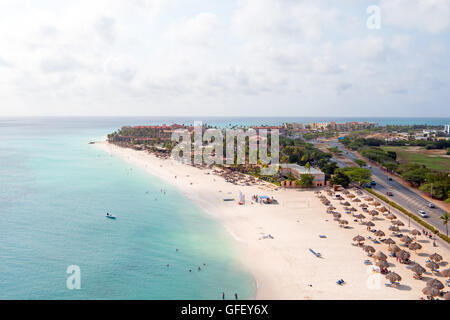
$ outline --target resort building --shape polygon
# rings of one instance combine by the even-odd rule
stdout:
[[[130,142],[134,141],[136,143],[157,142],[170,141],[173,133],[179,129],[183,129],[188,130],[191,134],[195,128],[191,126],[186,126],[177,124],[173,124],[169,126],[162,124],[164,125],[144,126],[134,126],[132,127],[128,126],[122,127],[119,135],[115,137],[115,141],[122,142]]]
[[[280,135],[286,134],[285,133],[286,130],[284,126],[260,126],[258,127],[252,127],[252,130],[253,128],[256,132],[258,136],[259,134],[260,129],[267,130],[268,135],[272,130],[278,130]]]
[[[323,131],[328,130],[330,124],[328,123],[324,123],[314,122],[310,124],[310,129],[314,131]]]
[[[291,176],[297,179],[300,179],[302,175],[306,174],[310,175],[314,177],[313,184],[314,187],[320,187],[325,186],[325,174],[320,170],[312,167],[308,169],[307,167],[301,166],[297,164],[280,164],[280,174],[286,177]]]

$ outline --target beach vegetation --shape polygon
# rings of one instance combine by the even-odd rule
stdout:
[[[335,173],[331,179],[331,184],[336,185],[340,185],[346,188],[347,187],[348,187],[351,181],[347,174],[344,173],[341,169],[337,169]]]

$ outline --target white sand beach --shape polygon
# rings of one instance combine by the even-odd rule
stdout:
[[[236,240],[244,264],[253,275],[257,283],[256,299],[420,299],[427,280],[435,278],[445,284],[446,278],[430,272],[428,268],[423,280],[414,280],[412,271],[389,256],[388,245],[365,242],[386,254],[391,265],[389,269],[403,277],[398,287],[385,287],[386,280],[384,275],[372,271],[373,266],[365,265],[364,260],[374,261],[359,247],[352,245],[354,237],[359,234],[365,237],[374,235],[365,226],[353,221],[353,217],[345,213],[338,200],[331,202],[349,223],[349,229],[341,228],[331,215],[326,212],[326,208],[312,190],[292,190],[278,189],[269,184],[245,186],[235,185],[227,182],[221,177],[216,175],[209,169],[201,169],[158,158],[146,152],[122,148],[100,141],[96,146],[111,154],[122,158],[131,164],[144,169],[150,174],[157,176],[175,185],[187,196],[220,221]],[[424,247],[416,253],[411,252],[411,259],[417,261],[424,269],[428,254],[436,252],[443,256],[443,261],[450,261],[450,250],[439,241],[437,249],[422,235],[416,239]],[[266,205],[252,202],[252,195],[262,195],[273,196],[280,204]],[[387,237],[391,237],[391,233],[388,229],[391,222],[381,215],[374,222],[375,228],[385,231]],[[241,206],[235,201],[225,203],[224,198],[233,198],[237,199],[240,191],[246,196],[246,204]],[[398,213],[393,213],[406,225],[400,228],[402,233],[406,235],[409,221]],[[359,212],[367,216],[367,220],[372,219],[356,204],[351,203]],[[321,254],[320,258],[310,253],[309,248]],[[342,285],[335,284],[340,278],[346,282]],[[402,249],[398,237],[392,237]],[[447,269],[449,265],[441,264],[441,269]],[[410,229],[417,228],[422,232],[422,228],[411,225]],[[265,237],[270,234],[274,239]],[[323,234],[327,238],[319,238]]]

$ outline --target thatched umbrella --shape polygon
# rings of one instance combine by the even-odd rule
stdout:
[[[401,251],[401,249],[396,245],[391,245],[393,246],[389,246],[388,250],[395,253]]]
[[[401,230],[396,226],[390,226],[389,229],[390,231],[394,232],[398,232]]]
[[[374,207],[375,205],[376,207],[381,205],[381,203],[377,201],[373,203]]]
[[[341,218],[341,214],[336,212],[334,214],[333,212],[333,217],[337,219]]]
[[[366,226],[371,227],[375,226],[376,225],[372,222],[370,221],[366,223]]]
[[[381,230],[377,230],[374,234],[376,235],[374,236],[381,237],[385,236],[385,233]]]
[[[401,276],[394,272],[390,272],[390,273],[386,275],[386,279],[388,279],[391,283],[400,282],[402,278],[401,277]]]
[[[362,214],[357,214],[359,215],[355,215],[354,217],[360,220],[367,218]]]
[[[342,203],[341,204],[341,205],[346,206],[350,206],[351,204],[347,201]]]
[[[363,250],[368,253],[372,253],[376,251],[375,250],[372,246],[368,245],[367,245],[363,247]]]
[[[340,220],[339,223],[341,225],[348,225],[348,221],[346,220]]]
[[[432,254],[429,257],[429,259],[438,263],[441,261],[442,261],[442,256],[436,253]]]
[[[438,289],[430,287],[426,287],[421,291],[427,296],[429,296],[434,297],[440,295],[440,291]]]
[[[365,197],[364,199],[367,201],[373,201],[373,198],[371,197]]]
[[[439,290],[442,290],[444,287],[443,283],[440,281],[436,279],[432,279],[426,282],[428,283],[426,283],[427,287],[430,287],[435,288]]]
[[[406,244],[408,244],[412,242],[414,240],[408,236],[404,236],[399,239]]]
[[[447,293],[443,295],[443,299],[446,300],[450,300],[450,292],[447,292]]]
[[[418,264],[415,264],[410,270],[414,272],[415,273],[420,276],[421,275],[426,271],[425,268],[424,268]]]
[[[408,245],[408,247],[409,249],[414,251],[419,250],[423,247],[418,243],[416,242],[414,243],[412,243]]]
[[[332,205],[331,205],[327,208],[331,210],[337,210],[335,209],[337,208]]]
[[[398,257],[400,259],[404,260],[408,260],[410,257],[410,253],[408,251],[402,250],[396,253],[396,257]]]
[[[390,247],[391,244],[395,244],[396,243],[393,239],[389,238],[385,240],[384,243],[389,245]]]
[[[421,233],[419,230],[415,229],[411,231],[410,230],[410,234],[415,235],[413,236],[418,236],[419,235],[420,237]]]
[[[402,226],[404,226],[404,223],[402,221],[396,220],[394,221],[391,222],[391,223],[399,227]]]
[[[384,207],[379,208],[378,210],[382,212],[386,212],[389,210],[387,208],[383,206]]]
[[[376,265],[381,268],[384,269],[390,268],[388,267],[390,266],[388,262],[384,260],[380,260],[376,262]]]
[[[353,194],[348,194],[347,197],[350,198],[354,198],[357,197]]]
[[[350,211],[355,212],[358,210],[356,208],[352,207],[348,210]]]
[[[356,198],[351,202],[356,202],[354,203],[358,202],[360,202],[362,201],[358,198]]]
[[[370,215],[374,217],[380,214],[379,213],[377,210],[371,210],[369,213]]]
[[[393,220],[397,218],[394,214],[391,213],[387,215],[386,218],[390,220]]]
[[[363,203],[360,205],[358,206],[362,208],[366,208],[369,206],[367,204]]]
[[[351,193],[347,190],[343,190],[342,193],[346,195]]]
[[[426,267],[433,270],[439,269],[439,265],[435,262],[431,261],[427,263],[426,262]]]
[[[358,242],[360,244],[362,242],[364,242],[365,238],[359,235],[358,235],[354,237],[353,240],[354,241]]]
[[[374,258],[375,258],[379,260],[386,260],[387,258],[387,257],[383,252],[379,251],[376,254],[375,252]]]
[[[444,277],[449,277],[450,279],[450,268],[445,270],[444,270],[439,273]]]

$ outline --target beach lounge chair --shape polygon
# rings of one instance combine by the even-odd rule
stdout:
[[[321,257],[321,254],[319,253],[317,253],[310,248],[309,251],[315,255],[317,257]]]
[[[365,260],[364,263],[366,265],[370,265],[373,263],[369,260]]]
[[[387,287],[391,287],[394,285],[390,283],[386,283],[385,286]]]
[[[341,279],[337,281],[336,284],[341,285],[342,285],[346,282],[342,279]]]
[[[327,236],[325,235],[319,235],[319,238],[327,238]]]

